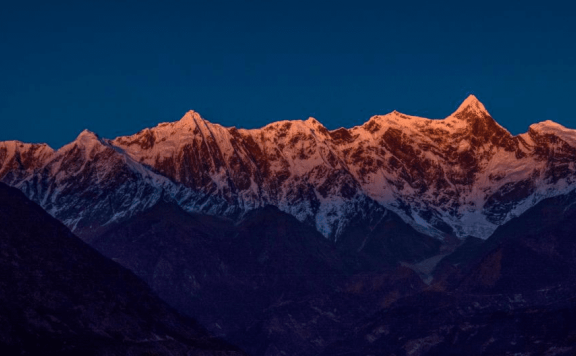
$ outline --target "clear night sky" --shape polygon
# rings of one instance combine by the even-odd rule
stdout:
[[[409,114],[435,118],[447,116],[472,92],[483,102],[494,118],[514,134],[525,132],[531,123],[550,119],[576,129],[575,99],[576,95],[576,7],[569,2],[529,1],[501,4],[497,1],[288,1],[111,1],[3,1],[0,12],[0,140],[15,139],[31,142],[46,142],[56,148],[72,140],[85,127],[105,137],[129,134],[161,122],[178,120],[190,108],[214,123],[247,128],[258,127],[277,120],[316,118],[329,128],[350,127],[366,121],[371,116],[396,110]]]

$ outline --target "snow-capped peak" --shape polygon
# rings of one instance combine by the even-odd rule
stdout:
[[[234,216],[266,204],[272,204],[304,221],[312,222],[326,236],[336,236],[359,212],[359,204],[369,202],[397,213],[411,225],[434,236],[448,234],[486,238],[497,227],[544,198],[576,187],[576,167],[573,163],[576,150],[576,131],[548,121],[531,126],[529,133],[515,137],[495,122],[475,96],[470,94],[454,114],[442,119],[429,119],[396,112],[373,117],[361,126],[328,130],[314,118],[271,123],[262,128],[248,129],[227,128],[203,119],[196,111],[189,111],[179,121],[166,123],[112,140],[103,139],[86,129],[75,140],[52,155],[50,148],[26,149],[34,154],[19,154],[15,143],[0,144],[0,178],[14,186],[37,175],[50,174],[57,178],[52,189],[57,192],[68,178],[74,178],[82,170],[106,192],[116,192],[105,184],[117,183],[116,168],[123,167],[139,174],[122,176],[137,180],[150,175],[154,191],[163,191],[168,184],[175,200],[188,211]],[[55,202],[45,197],[38,196],[39,202]],[[30,192],[40,191],[41,186],[31,188]],[[128,194],[125,201],[134,200]],[[98,161],[97,165],[87,162]]]
[[[308,123],[306,124],[315,125],[319,123],[315,118],[311,117],[310,117],[304,122]]]
[[[194,123],[198,121],[199,120],[203,120],[199,113],[195,111],[191,110],[190,109],[180,120],[180,122],[185,123],[189,122]]]
[[[96,143],[100,142],[100,137],[99,139],[98,135],[93,132],[86,129],[85,129],[78,135],[74,142],[86,147],[91,147],[95,145]]]
[[[562,125],[550,120],[545,121],[530,125],[529,130],[541,134],[553,135],[558,137],[572,145],[576,146],[576,130],[571,129],[567,128]]]
[[[574,131],[569,129],[568,129],[562,125],[553,121],[549,120],[546,120],[541,122],[530,125],[530,127],[529,128],[534,130],[548,132],[552,133],[556,133],[559,131]]]
[[[95,133],[87,129],[85,129],[77,136],[77,140],[80,139],[98,139],[98,135]]]
[[[75,140],[65,145],[58,149],[55,153],[60,156],[65,155],[69,152],[78,149],[82,150],[85,154],[86,158],[90,157],[97,151],[102,147],[106,146],[105,142],[95,133],[85,129],[79,134]]]
[[[471,114],[475,116],[489,116],[488,112],[484,106],[475,96],[471,94],[466,98],[458,108],[451,116],[454,116],[463,119],[470,117]]]

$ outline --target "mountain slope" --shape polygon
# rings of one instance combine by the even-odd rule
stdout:
[[[25,197],[20,191],[0,183],[0,268],[2,276],[0,280],[0,347],[5,354],[60,355],[142,355],[147,354],[170,355],[238,355],[243,354],[221,341],[211,337],[191,320],[181,317],[156,297],[145,284],[128,271],[102,256],[69,232],[67,228]]]
[[[475,237],[485,239],[498,227],[547,197],[565,194],[575,187],[576,132],[549,121],[530,126],[527,133],[514,136],[497,124],[475,96],[469,96],[454,113],[441,120],[432,120],[393,112],[383,116],[375,116],[363,125],[347,129],[328,130],[315,119],[276,122],[259,129],[226,128],[207,121],[194,112],[188,112],[180,121],[160,124],[130,136],[106,140],[85,131],[72,143],[54,152],[45,145],[29,145],[12,141],[0,143],[0,180],[17,187],[84,238],[89,239],[94,230],[129,217],[152,206],[162,197],[176,203],[185,210],[237,219],[252,209],[272,205],[313,226],[326,237],[336,241],[346,229],[360,221],[370,224],[389,209],[419,231],[441,239]]]
[[[251,210],[235,225],[231,220],[199,214],[189,214],[174,203],[160,202],[152,208],[114,226],[92,241],[92,245],[101,252],[134,272],[151,286],[162,298],[180,311],[194,317],[206,328],[254,355],[290,354],[317,355],[326,344],[335,339],[355,320],[366,317],[384,300],[390,301],[416,292],[425,286],[415,272],[400,266],[401,261],[414,261],[438,253],[439,241],[418,233],[392,213],[374,227],[368,241],[360,239],[357,231],[347,231],[337,243],[328,241],[312,227],[271,206]],[[407,244],[414,246],[413,250],[407,248]]]
[[[576,351],[576,244],[576,194],[573,193],[545,199],[520,216],[503,225],[486,241],[471,240],[460,246],[455,252],[440,262],[435,272],[435,281],[426,291],[400,300],[370,317],[357,322],[344,338],[327,347],[323,355],[364,355],[369,354],[430,355],[573,355]]]
[[[536,291],[552,294],[557,290],[570,290],[576,286],[576,240],[574,232],[576,231],[576,193],[572,193],[543,200],[520,217],[515,218],[497,229],[495,233],[485,242],[456,260],[450,256],[440,263],[437,271],[439,275],[448,274],[457,288],[468,293],[503,294],[523,294],[525,299],[532,298],[531,294],[540,295]]]
[[[163,299],[182,312],[195,317],[212,332],[233,341],[253,354],[257,354],[258,345],[266,345],[267,333],[256,326],[265,320],[265,310],[284,301],[300,300],[308,295],[333,290],[338,281],[343,278],[343,268],[336,251],[322,236],[311,227],[301,223],[291,216],[270,206],[252,211],[236,226],[229,221],[214,218],[204,215],[190,215],[174,204],[163,202],[108,231],[93,242],[95,248],[132,270],[151,286]],[[255,336],[246,335],[250,328]]]

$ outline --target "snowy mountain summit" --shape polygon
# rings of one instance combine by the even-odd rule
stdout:
[[[473,95],[469,95],[462,103],[453,115],[453,116],[468,115],[474,115],[479,116],[490,115],[486,109],[482,103]]]
[[[514,136],[496,122],[477,98],[471,94],[454,113],[443,119],[428,119],[395,112],[370,118],[365,124],[348,129],[328,130],[315,119],[275,122],[258,129],[227,128],[207,121],[191,110],[179,121],[160,124],[132,135],[108,140],[84,130],[73,142],[55,151],[44,144],[27,144],[15,141],[0,142],[0,181],[19,188],[29,197],[86,239],[97,231],[151,207],[162,200],[175,202],[187,211],[239,218],[252,209],[272,205],[315,227],[328,238],[337,239],[351,224],[363,221],[372,225],[387,213],[394,213],[419,231],[442,239],[449,236],[488,238],[496,228],[547,197],[564,194],[576,188],[576,131],[549,121],[531,125],[527,133]]]

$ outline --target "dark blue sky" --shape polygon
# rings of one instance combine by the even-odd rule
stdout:
[[[209,120],[228,126],[255,128],[276,120],[316,118],[330,128],[349,127],[362,123],[375,114],[384,114],[393,110],[437,119],[449,115],[470,92],[477,96],[496,119],[513,133],[525,132],[531,123],[550,119],[576,129],[575,99],[576,95],[576,7],[568,2],[523,1],[513,5],[490,1],[473,2],[457,1],[323,1],[121,1],[19,1],[3,2],[0,12],[0,140],[15,139],[32,142],[46,142],[56,148],[72,140],[84,127],[110,138],[178,119],[191,108]]]

